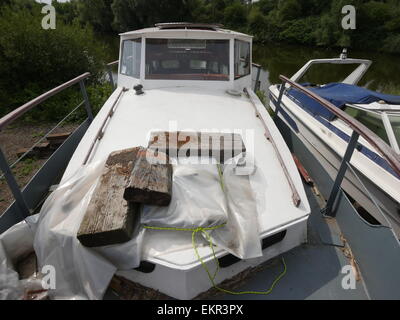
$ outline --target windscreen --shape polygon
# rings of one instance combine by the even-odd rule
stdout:
[[[145,75],[146,79],[190,80],[204,80],[229,81],[229,40],[214,40],[192,39],[146,39],[146,70]]]

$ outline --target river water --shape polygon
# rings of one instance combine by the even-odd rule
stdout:
[[[296,73],[306,62],[312,59],[323,58],[332,58],[339,57],[341,50],[326,49],[287,45],[254,45],[253,50],[253,61],[261,65],[265,71],[262,81],[262,87],[264,90],[271,84],[280,83],[279,75],[283,75],[290,77]],[[400,95],[400,56],[396,55],[348,50],[348,57],[353,58],[367,59],[372,61],[373,63],[367,72],[358,84],[369,89],[388,93]],[[304,82],[309,82],[319,84],[342,81],[354,68],[354,66],[336,65],[316,65],[310,71],[309,76],[304,78]]]

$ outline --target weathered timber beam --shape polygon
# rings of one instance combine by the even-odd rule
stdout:
[[[172,195],[172,166],[169,162],[167,155],[157,151],[141,148],[137,155],[136,161],[130,177],[128,185],[124,193],[124,199],[128,201],[150,205],[161,206],[168,206],[170,203]]]
[[[135,215],[139,213],[140,205],[135,203],[128,203],[123,197],[124,192],[129,180],[138,152],[140,148],[133,148],[111,153],[106,163],[101,177],[93,194],[77,235],[78,238],[83,245],[89,247],[98,247],[126,242],[131,239],[134,228]]]

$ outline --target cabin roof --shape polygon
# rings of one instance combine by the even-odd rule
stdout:
[[[188,32],[193,35],[200,36],[203,34],[206,39],[208,36],[213,35],[213,39],[217,33],[219,35],[223,38],[230,38],[237,37],[246,38],[250,41],[253,37],[252,36],[232,30],[224,29],[222,25],[218,24],[187,23],[161,23],[156,25],[153,27],[147,28],[121,33],[120,36],[137,36],[150,35],[171,36],[175,35],[179,37],[183,35],[189,36]]]

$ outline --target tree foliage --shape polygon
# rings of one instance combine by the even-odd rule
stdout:
[[[91,83],[98,83],[103,76],[104,64],[104,45],[95,39],[91,26],[82,26],[76,21],[67,24],[61,19],[57,20],[56,30],[44,30],[41,26],[41,22],[44,15],[40,13],[42,6],[35,5],[31,7],[24,7],[4,6],[0,8],[0,114],[3,114],[19,106],[40,94],[69,80],[85,72],[91,72]],[[59,104],[55,112],[62,109]],[[61,99],[57,103],[64,104]]]
[[[43,30],[40,23],[43,16],[40,12],[42,5],[33,0],[0,0],[0,112],[4,113],[37,95],[86,71],[91,71],[94,82],[100,83],[107,50],[97,39],[107,38],[118,33],[145,27],[150,27],[159,22],[177,22],[182,21],[212,23],[222,23],[228,28],[252,34],[257,42],[278,42],[325,47],[350,47],[358,49],[390,52],[400,54],[400,0],[261,0],[255,2],[240,0],[73,0],[63,3],[54,2],[57,14],[57,30]],[[357,16],[356,30],[344,30],[341,25],[343,16],[342,9],[345,5],[355,5]]]

